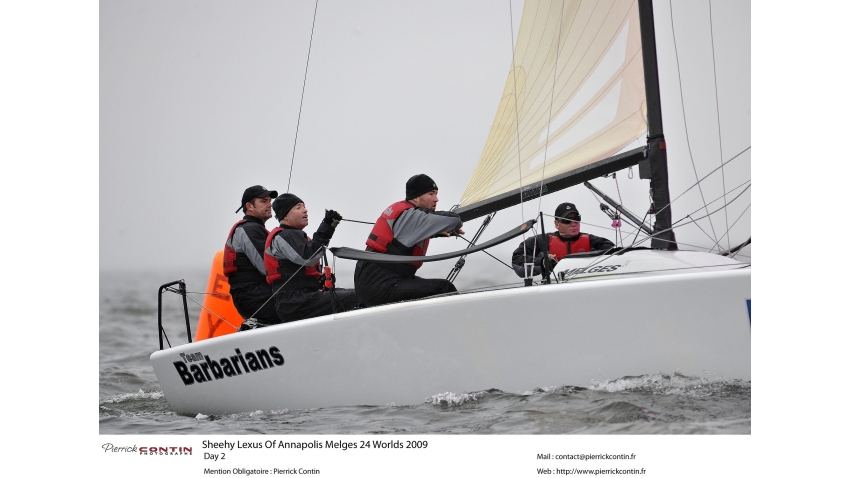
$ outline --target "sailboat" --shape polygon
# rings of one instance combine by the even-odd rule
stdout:
[[[733,257],[748,244],[723,248],[717,239],[708,252],[689,250],[677,241],[669,190],[651,0],[546,1],[526,0],[504,92],[488,140],[456,210],[466,222],[485,216],[485,225],[497,211],[533,201],[566,187],[586,185],[606,201],[611,218],[631,223],[635,231],[616,249],[566,256],[546,278],[521,280],[514,286],[479,290],[355,310],[238,333],[215,332],[178,346],[164,348],[160,315],[160,350],[151,354],[151,363],[169,405],[179,413],[207,415],[255,411],[361,405],[414,405],[442,392],[469,393],[492,389],[521,393],[548,386],[585,386],[597,381],[656,372],[750,380],[751,265]],[[595,187],[590,180],[634,167],[650,182],[651,206],[644,220]],[[463,257],[541,228],[545,222],[542,212],[501,235],[457,252],[416,258],[426,262]],[[694,223],[708,219],[738,198],[749,182],[708,200],[684,221]],[[376,254],[342,246],[330,250],[339,260],[407,261],[404,257]],[[735,159],[724,157],[719,166],[699,179],[695,188]]]

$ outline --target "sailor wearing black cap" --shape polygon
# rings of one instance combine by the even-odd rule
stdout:
[[[454,212],[436,211],[438,187],[431,177],[420,173],[407,180],[405,199],[389,206],[377,220],[366,242],[367,251],[410,256],[422,256],[426,254],[430,238],[450,234],[462,234],[462,220]],[[356,292],[361,303],[370,306],[405,300],[417,299],[439,294],[457,292],[451,281],[443,279],[424,279],[414,275],[422,263],[416,262],[397,264],[370,262],[361,260],[357,263],[354,276]]]
[[[237,310],[244,320],[241,330],[278,323],[277,315],[271,302],[271,289],[267,284],[263,256],[264,246],[269,233],[264,224],[272,215],[272,199],[278,197],[278,193],[259,185],[248,187],[243,193],[241,203],[236,212],[243,211],[244,217],[233,226],[227,238],[224,249],[224,273],[230,285],[230,293]]]
[[[518,276],[525,277],[524,264],[534,262],[533,276],[541,275],[544,270],[540,267],[545,266],[550,272],[561,258],[570,254],[610,249],[616,246],[606,238],[580,232],[581,215],[575,205],[571,203],[562,203],[555,209],[555,220],[554,224],[556,232],[529,238],[514,251],[512,257],[512,266]],[[548,246],[548,258],[544,263],[544,250]]]
[[[324,218],[311,239],[303,230],[309,224],[308,211],[304,203],[300,198],[293,194],[286,193],[279,196],[273,203],[274,215],[280,222],[280,227],[273,229],[266,240],[264,251],[265,266],[268,273],[266,279],[272,288],[277,316],[282,323],[310,318],[353,309],[358,303],[354,290],[337,288],[322,290],[322,270],[320,261],[324,255],[323,247],[328,245],[342,216],[334,210],[327,210]]]

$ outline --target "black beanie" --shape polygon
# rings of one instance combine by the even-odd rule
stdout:
[[[420,174],[412,177],[406,182],[406,194],[405,199],[408,200],[413,199],[432,190],[437,190],[438,188],[435,182],[428,176],[424,174]]]
[[[275,199],[272,205],[275,214],[275,218],[280,222],[292,208],[299,203],[305,202],[295,195],[288,193],[284,193]]]

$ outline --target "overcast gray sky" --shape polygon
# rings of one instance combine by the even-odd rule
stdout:
[[[314,9],[313,1],[279,2],[108,1],[100,3],[100,270],[154,268],[205,270],[240,214],[235,214],[243,189],[256,183],[283,193],[287,188]],[[388,204],[403,198],[405,180],[414,174],[427,173],[440,186],[440,210],[457,203],[487,138],[509,69],[512,43],[508,1],[319,1],[290,189],[304,199],[311,214],[310,234],[328,207],[348,218],[372,222]],[[714,0],[710,17],[708,2],[673,2],[676,43],[674,50],[668,1],[655,3],[664,112],[674,196],[695,181],[686,143],[694,156],[718,154],[722,142],[724,160],[750,145],[750,4],[732,0]],[[542,211],[551,214],[560,201],[576,202],[587,224],[584,231],[613,238],[612,230],[592,227],[610,225],[591,194],[581,185],[543,198]],[[513,280],[512,271],[481,253],[471,258],[459,282],[486,275],[498,283]],[[636,168],[631,181],[624,172],[617,177],[626,206],[641,215],[647,210],[648,181],[638,181]],[[537,212],[537,200],[525,208],[502,211],[484,237],[495,236]],[[343,222],[330,245],[362,248],[369,226]],[[749,152],[736,162],[734,186],[750,177]],[[465,247],[460,239],[432,240],[433,253]],[[452,263],[424,265],[422,276],[445,276]],[[738,241],[749,237],[749,213],[745,213],[732,239]],[[689,136],[685,137],[676,57],[678,53]],[[595,184],[613,196],[618,192],[613,179],[598,179]],[[507,261],[515,241],[491,252]],[[672,207],[676,218],[695,209],[683,203]],[[518,28],[522,2],[514,1],[514,29]],[[693,237],[682,231],[687,242],[706,241],[698,230]],[[713,61],[717,64],[717,104],[715,100]],[[481,222],[475,219],[465,228],[472,233]],[[720,104],[720,136],[715,105]],[[711,53],[712,18],[715,56]],[[740,202],[750,204],[749,193]]]

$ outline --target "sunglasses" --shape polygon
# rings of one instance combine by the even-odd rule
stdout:
[[[569,218],[556,218],[560,223],[565,224],[570,224],[574,222],[581,222],[581,215],[579,214],[575,214],[574,217],[567,219]]]

